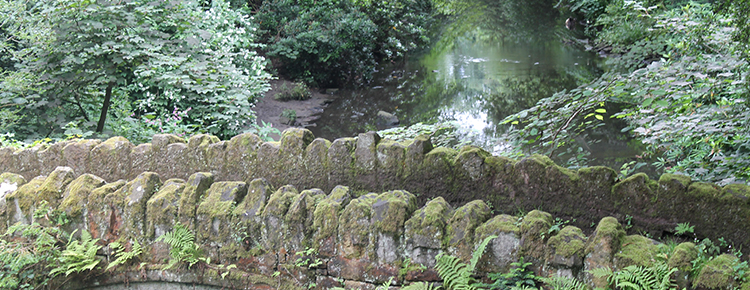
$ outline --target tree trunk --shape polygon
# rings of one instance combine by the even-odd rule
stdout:
[[[101,133],[103,132],[103,130],[111,100],[112,92],[112,90],[115,84],[114,82],[111,82],[106,89],[104,102],[102,108],[100,117],[97,125],[96,132]]]

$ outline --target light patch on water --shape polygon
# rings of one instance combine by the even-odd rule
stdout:
[[[14,192],[18,188],[17,183],[2,182],[4,183],[0,183],[0,198],[4,198],[8,193]]]

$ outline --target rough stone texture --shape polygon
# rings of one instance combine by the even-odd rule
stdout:
[[[675,247],[675,249],[669,257],[668,264],[670,268],[676,268],[677,270],[674,276],[677,283],[680,288],[690,288],[690,283],[689,276],[692,269],[692,262],[697,258],[699,253],[695,245],[690,242],[684,242]]]
[[[89,155],[90,161],[90,167],[91,173],[104,179],[109,182],[111,182],[119,179],[135,177],[136,174],[140,174],[142,172],[130,172],[132,166],[130,153],[135,146],[129,141],[123,137],[112,137],[94,147]]]
[[[317,249],[322,256],[329,257],[333,256],[337,254],[336,250],[339,222],[339,217],[344,209],[352,199],[351,193],[348,187],[342,186],[336,186],[326,198],[319,202],[314,212],[313,228],[315,229],[313,240],[313,247]]]
[[[488,220],[491,216],[491,210],[485,202],[480,200],[475,200],[455,210],[448,222],[446,233],[445,246],[449,252],[465,261],[469,261],[474,250],[474,242],[475,229]]]
[[[339,227],[338,248],[337,250],[340,255],[347,258],[359,258],[368,253],[373,253],[374,247],[372,246],[371,227],[372,206],[379,196],[373,192],[359,197],[350,201],[341,214],[338,223]]]
[[[446,238],[446,228],[449,219],[452,213],[452,208],[441,196],[430,201],[423,207],[414,213],[410,219],[405,222],[405,234],[404,232],[406,255],[411,257],[412,263],[422,264],[428,267],[434,267],[436,262],[435,258],[441,251],[443,242]]]
[[[86,224],[86,228],[91,234],[93,238],[98,238],[107,243],[113,242],[119,238],[119,232],[122,227],[123,222],[122,217],[119,213],[114,204],[111,204],[105,200],[106,197],[119,190],[126,185],[126,181],[120,180],[118,181],[106,184],[95,189],[91,192],[88,198]]]
[[[622,269],[628,266],[634,265],[647,267],[653,265],[653,258],[657,252],[657,242],[644,236],[636,235],[629,235],[622,239],[620,250],[614,255],[614,264],[616,269]]]
[[[547,273],[572,278],[577,277],[582,270],[583,264],[584,251],[587,240],[581,229],[573,226],[566,226],[557,234],[549,239],[546,246],[547,254],[545,269]]]
[[[213,183],[210,188],[206,191],[206,196],[197,208],[196,215],[196,226],[197,232],[196,237],[196,241],[205,245],[204,249],[207,249],[207,255],[213,260],[224,262],[233,262],[236,257],[224,255],[224,250],[228,250],[233,253],[235,249],[231,248],[225,249],[224,246],[228,246],[237,240],[243,238],[238,236],[239,232],[235,224],[232,223],[233,219],[232,209],[241,202],[247,193],[248,186],[245,182],[226,181]]]
[[[289,238],[291,234],[287,229],[286,220],[285,218],[290,207],[300,194],[294,186],[287,185],[280,188],[270,196],[266,206],[261,216],[262,222],[262,226],[261,230],[263,239],[263,248],[271,252],[275,252],[285,254],[289,252],[286,248],[287,244],[286,242]]]
[[[115,191],[104,196],[104,203],[110,207],[108,231],[112,233],[120,233],[116,238],[122,237],[131,241],[138,241],[141,245],[145,244],[149,236],[146,232],[147,218],[146,219],[147,202],[162,184],[158,174],[151,172],[144,172]],[[116,225],[122,225],[121,229]]]
[[[723,254],[709,261],[704,265],[695,281],[695,286],[704,289],[732,289],[739,286],[737,281],[734,278],[734,271],[733,267],[737,264],[737,257],[729,254]]]
[[[38,189],[44,182],[46,178],[44,176],[40,176],[18,187],[15,191],[5,195],[5,209],[0,211],[4,213],[3,219],[4,229],[6,229],[12,225],[19,222],[25,224],[29,224],[34,220],[32,215],[36,206],[36,193]]]
[[[284,217],[284,224],[281,230],[288,233],[288,235],[285,240],[284,246],[290,253],[296,253],[304,250],[312,244],[311,238],[314,230],[312,226],[314,221],[314,213],[318,202],[327,196],[319,189],[303,190],[291,203]]]
[[[536,210],[535,210],[528,213],[523,219],[520,226],[521,234],[521,240],[520,253],[522,256],[531,258],[531,260],[527,260],[527,262],[531,262],[538,266],[542,263],[540,263],[544,258],[544,245],[545,247],[544,235],[552,225],[552,216],[548,213]]]
[[[600,221],[591,237],[588,241],[585,251],[584,268],[588,270],[602,268],[614,268],[613,260],[615,253],[619,250],[626,233],[621,224],[613,217],[606,217]],[[605,278],[598,278],[587,272],[583,272],[584,281],[596,288],[604,288],[609,285]]]
[[[714,185],[692,181],[686,176],[664,174],[656,182],[639,173],[615,184],[617,172],[605,167],[583,168],[573,171],[557,166],[547,157],[534,155],[519,161],[490,155],[479,148],[465,147],[458,151],[432,147],[429,136],[420,136],[409,142],[400,143],[382,139],[374,133],[366,133],[361,136],[330,141],[316,138],[306,129],[290,129],[284,133],[281,142],[264,142],[254,134],[241,134],[226,142],[210,135],[195,135],[186,141],[173,135],[155,135],[152,142],[135,146],[120,136],[106,140],[71,140],[19,150],[0,147],[0,172],[14,172],[29,180],[41,175],[50,175],[58,165],[73,168],[74,177],[89,173],[111,182],[120,179],[133,179],[136,175],[146,171],[157,172],[163,179],[176,178],[186,179],[195,172],[209,172],[219,181],[250,181],[255,178],[265,178],[274,186],[290,184],[298,188],[320,188],[327,193],[338,184],[349,185],[355,194],[404,189],[416,195],[418,204],[422,205],[439,196],[457,207],[480,197],[499,212],[538,209],[553,213],[564,220],[574,220],[573,225],[584,228],[606,216],[622,219],[630,215],[634,231],[647,232],[654,238],[672,232],[678,222],[688,222],[696,227],[697,236],[723,237],[736,245],[749,246],[750,235],[749,231],[735,231],[734,228],[750,228],[750,186],[734,184],[720,188]]]
[[[506,273],[510,268],[512,263],[518,261],[519,256],[520,238],[520,228],[515,224],[520,220],[516,217],[503,214],[496,216],[484,223],[475,230],[475,242],[481,242],[486,238],[493,235],[498,236],[490,242],[485,253],[479,261],[478,270],[489,273]]]
[[[264,210],[269,197],[274,192],[267,180],[259,178],[251,181],[248,185],[247,194],[240,204],[234,209],[233,214],[235,221],[232,223],[238,226],[238,234],[245,235],[241,239],[243,248],[247,250],[251,248],[260,248],[262,240],[261,224],[262,220],[261,215]]]
[[[416,197],[412,194],[408,192],[400,190],[384,192],[379,195],[373,205],[373,213],[371,222],[373,226],[373,236],[377,236],[377,245],[375,251],[379,263],[387,264],[392,263],[401,258],[401,254],[393,250],[399,248],[400,238],[403,236],[404,224],[416,209]]]
[[[75,177],[72,169],[68,167],[57,167],[45,180],[37,190],[37,202],[44,200],[48,203],[50,207],[55,208],[58,206],[63,197],[63,192],[68,185]]]
[[[205,172],[199,172],[191,175],[185,184],[185,186],[179,198],[178,214],[178,218],[181,223],[189,228],[194,230],[196,213],[202,199],[205,198],[206,192],[214,182],[213,174]]]
[[[72,181],[67,187],[63,193],[63,197],[59,207],[59,210],[66,212],[69,217],[71,222],[68,228],[71,232],[77,229],[79,233],[83,231],[88,231],[89,203],[89,197],[95,189],[107,184],[104,180],[96,176],[89,174],[84,174]]]

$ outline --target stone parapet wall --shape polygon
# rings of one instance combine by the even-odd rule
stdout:
[[[330,190],[297,188],[291,184],[275,188],[266,179],[258,178],[247,181],[220,181],[210,172],[197,172],[184,179],[166,179],[153,172],[143,172],[130,180],[107,181],[92,174],[76,175],[71,167],[57,167],[50,174],[28,180],[19,174],[3,173],[0,177],[0,232],[14,224],[35,222],[33,212],[43,203],[65,213],[70,218],[66,230],[79,233],[86,230],[104,246],[101,254],[111,261],[110,242],[118,241],[128,247],[136,242],[143,246],[145,252],[135,264],[67,285],[66,290],[105,285],[158,281],[218,286],[230,289],[296,289],[342,287],[353,289],[371,289],[392,279],[397,286],[417,281],[441,281],[434,270],[436,254],[444,252],[468,261],[477,244],[489,236],[495,235],[478,265],[478,273],[505,272],[521,257],[533,263],[536,274],[546,276],[556,275],[580,278],[595,287],[604,287],[607,283],[592,276],[585,271],[607,266],[618,270],[630,265],[650,265],[653,261],[642,253],[657,252],[653,240],[637,235],[628,236],[616,218],[608,217],[599,220],[592,234],[586,235],[579,227],[567,226],[558,231],[549,231],[556,223],[551,214],[534,209],[523,216],[493,215],[490,204],[477,199],[457,207],[438,196],[419,206],[417,196],[402,189],[359,195],[348,186],[335,186]],[[234,264],[238,268],[225,278],[219,278],[220,272],[197,268],[162,270],[169,257],[169,246],[155,239],[172,230],[178,222],[195,232],[197,243],[214,264]]]
[[[452,205],[463,205],[478,199],[484,200],[497,213],[513,213],[538,209],[549,212],[560,218],[573,220],[586,234],[593,230],[592,226],[607,215],[628,221],[633,231],[646,232],[655,237],[671,234],[677,223],[687,222],[695,226],[698,236],[722,237],[738,245],[750,247],[750,189],[747,185],[733,184],[721,187],[714,184],[694,182],[687,176],[664,174],[657,180],[651,180],[643,173],[619,181],[615,171],[604,166],[570,170],[556,165],[546,157],[536,155],[522,160],[515,160],[492,155],[478,148],[466,147],[458,151],[444,148],[433,148],[428,137],[420,137],[408,143],[400,143],[380,138],[376,133],[361,134],[355,138],[344,138],[331,141],[314,137],[310,131],[302,129],[290,129],[284,132],[280,142],[263,142],[255,135],[243,133],[225,142],[207,134],[194,136],[187,140],[171,135],[155,135],[152,142],[136,146],[120,136],[105,140],[73,140],[21,150],[0,148],[0,172],[16,173],[29,180],[37,176],[50,174],[59,166],[69,166],[74,177],[89,173],[111,183],[121,179],[132,180],[144,172],[155,172],[162,179],[176,178],[187,179],[195,172],[210,172],[215,181],[239,181],[248,183],[257,178],[264,178],[272,186],[291,185],[300,189],[317,188],[329,193],[336,185],[346,185],[358,196],[370,192],[405,190],[415,195],[416,205],[422,205],[439,196]]]

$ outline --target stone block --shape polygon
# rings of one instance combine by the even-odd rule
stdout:
[[[339,217],[344,209],[352,199],[351,193],[348,186],[336,186],[327,197],[320,201],[315,208],[312,228],[315,230],[312,241],[313,247],[317,249],[320,255],[326,257],[330,257],[336,255],[336,250],[339,222]]]
[[[424,207],[415,212],[410,219],[405,222],[404,228],[404,235],[406,255],[411,257],[412,263],[421,264],[429,268],[435,267],[435,256],[442,251],[442,243],[446,237],[446,229],[449,219],[452,215],[452,208],[442,197],[438,197],[428,202]]]
[[[110,138],[94,147],[90,153],[90,173],[100,177],[106,181],[111,182],[120,179],[124,179],[133,178],[142,172],[131,172],[132,165],[130,153],[135,146],[129,141],[123,137],[119,137]]]
[[[447,238],[443,241],[448,241],[445,246],[450,254],[460,258],[468,262],[474,250],[475,244],[482,241],[474,241],[476,227],[477,228],[491,217],[491,209],[484,201],[476,200],[456,209],[449,220],[446,230]]]
[[[519,218],[503,214],[494,217],[476,228],[474,241],[479,242],[492,235],[497,236],[489,243],[486,251],[479,261],[477,268],[480,271],[490,273],[505,273],[509,271],[512,263],[518,261],[519,256],[520,238],[520,229],[517,225]]]
[[[613,217],[604,217],[598,224],[592,236],[588,239],[587,246],[585,250],[584,267],[585,270],[591,270],[601,268],[614,268],[613,258],[616,252],[619,251],[622,241],[626,234],[621,224]],[[603,288],[609,285],[605,278],[598,278],[587,271],[583,275],[585,282],[596,288]]]

